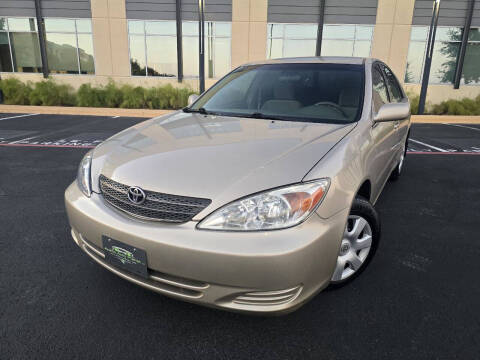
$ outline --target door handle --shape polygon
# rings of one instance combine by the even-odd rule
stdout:
[[[400,124],[399,120],[398,122],[397,120],[394,125],[394,129],[398,129],[398,128]]]

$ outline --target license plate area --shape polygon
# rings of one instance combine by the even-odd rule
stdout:
[[[103,249],[105,254],[105,261],[116,267],[126,271],[140,276],[144,278],[148,278],[147,257],[145,250],[134,247],[106,236],[102,236]]]

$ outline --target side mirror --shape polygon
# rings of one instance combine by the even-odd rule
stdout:
[[[193,94],[188,97],[188,106],[192,105],[199,97],[199,95],[195,94]]]
[[[401,103],[391,103],[385,104],[381,106],[378,112],[374,117],[374,122],[385,122],[405,119],[410,116],[410,106],[409,102],[405,102]]]

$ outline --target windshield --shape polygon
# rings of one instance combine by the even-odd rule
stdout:
[[[309,63],[307,64],[271,64],[244,66],[237,69],[226,76],[196,101],[191,108],[184,110],[222,115],[284,120],[319,122],[350,123],[359,120],[363,103],[364,81],[364,65],[358,65]]]

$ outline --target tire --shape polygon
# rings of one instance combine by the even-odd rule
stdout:
[[[363,272],[374,256],[379,244],[381,234],[379,217],[376,211],[369,201],[362,197],[356,197],[353,202],[340,248],[337,260],[330,284],[330,288],[338,288],[345,285],[353,280]],[[352,240],[355,236],[354,228],[358,222],[359,230],[363,223],[361,219],[365,220],[366,224],[363,229],[358,234],[356,241]],[[371,236],[370,246],[367,251],[366,245],[368,244],[367,236]],[[361,265],[357,260],[361,260]],[[341,270],[343,264],[344,270]],[[339,277],[340,271],[342,275]]]

